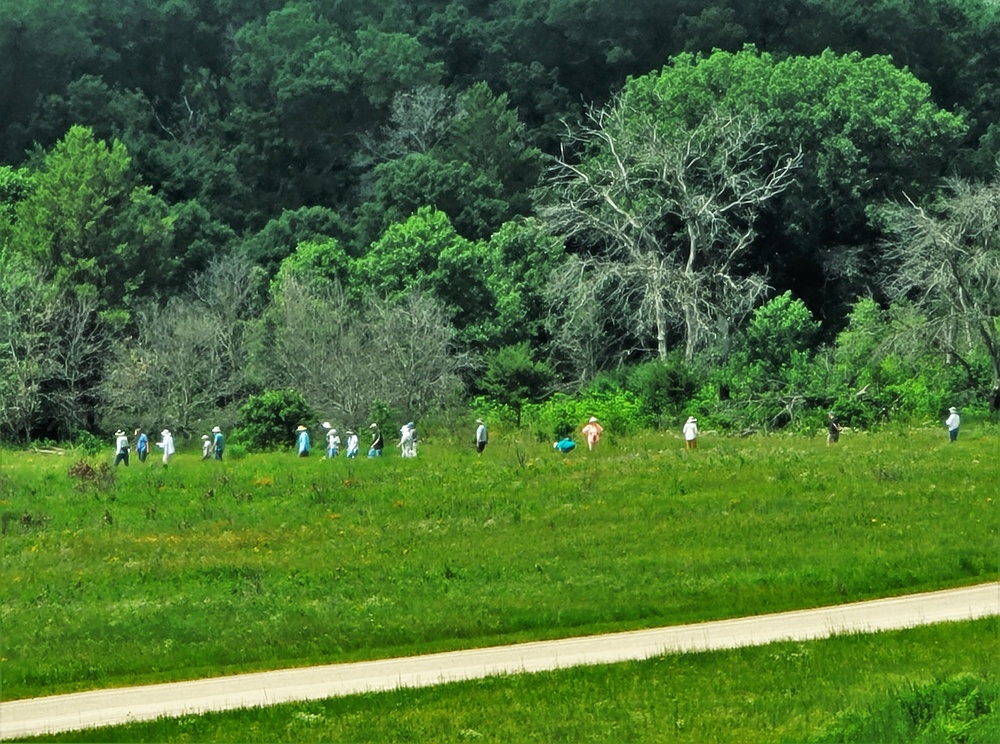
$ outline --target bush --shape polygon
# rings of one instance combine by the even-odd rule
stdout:
[[[296,426],[312,419],[313,415],[301,393],[291,389],[268,391],[256,396],[251,396],[239,411],[240,425],[233,433],[234,444],[242,445],[251,450],[258,450],[290,446],[294,443]]]

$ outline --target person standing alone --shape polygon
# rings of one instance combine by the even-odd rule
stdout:
[[[477,426],[475,438],[477,453],[481,455],[488,443],[488,432],[485,423],[481,418],[476,420]]]
[[[827,443],[828,445],[837,443],[839,440],[839,436],[842,429],[834,413],[831,411],[828,415],[827,427],[828,429]]]
[[[949,415],[945,423],[949,437],[949,442],[952,443],[956,442],[958,437],[960,424],[960,417],[956,408],[952,406],[949,410]]]
[[[591,417],[587,425],[582,428],[582,432],[586,438],[588,445],[589,451],[592,451],[597,445],[603,432],[603,428],[599,423],[596,417]]]
[[[697,419],[691,415],[688,419],[683,428],[683,434],[685,441],[685,448],[688,450],[693,450],[697,448],[697,440],[698,434]]]

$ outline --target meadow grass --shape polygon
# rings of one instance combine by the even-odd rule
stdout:
[[[699,450],[689,453],[672,433],[608,441],[597,451],[556,455],[548,444],[497,435],[482,457],[445,439],[426,438],[416,459],[323,460],[277,453],[218,463],[181,453],[167,470],[154,462],[113,470],[97,466],[91,478],[67,475],[77,458],[10,452],[0,453],[0,573],[0,698],[6,700],[58,692],[425,652],[748,615],[975,583],[997,578],[1000,555],[995,495],[1000,477],[995,434],[968,434],[951,446],[941,431],[849,434],[834,448],[818,437],[702,438]]]
[[[322,741],[375,742],[429,741],[442,742],[744,742],[881,742],[958,742],[987,744],[1000,740],[1000,685],[996,661],[1000,656],[1000,619],[990,619],[867,635],[848,635],[807,643],[787,642],[737,650],[655,657],[645,661],[534,674],[501,676],[425,689],[405,690],[154,721],[39,738],[32,740],[88,742],[191,741],[235,742]]]

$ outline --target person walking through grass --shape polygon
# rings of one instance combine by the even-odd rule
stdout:
[[[598,422],[597,417],[591,417],[587,425],[583,427],[582,432],[586,438],[589,450],[592,452],[599,442],[604,429]]]
[[[136,444],[136,450],[140,463],[144,463],[148,455],[149,445],[148,436],[140,429],[135,429],[135,436],[137,437]]]
[[[211,457],[212,453],[212,443],[211,438],[207,435],[202,435],[202,457],[203,461],[207,460]]]
[[[398,445],[401,450],[401,456],[405,458],[412,458],[416,457],[416,434],[414,422],[409,422],[400,428],[400,441]]]
[[[220,462],[223,458],[224,448],[224,437],[219,426],[216,426],[212,428],[213,438],[214,459]]]
[[[120,429],[115,432],[116,442],[116,451],[114,463],[116,468],[122,461],[127,468],[129,464],[129,453],[130,445],[124,431]]]
[[[307,427],[303,425],[299,425],[296,430],[297,438],[297,453],[300,458],[309,456],[310,448],[310,439]]]
[[[168,429],[161,430],[161,441],[157,443],[157,446],[163,450],[162,462],[164,466],[168,465],[170,459],[175,451],[174,440],[172,434]]]
[[[956,408],[952,406],[949,410],[949,415],[945,423],[949,437],[949,442],[952,443],[956,442],[958,437],[960,425],[960,417]]]
[[[355,431],[351,430],[346,431],[348,437],[347,444],[346,457],[350,459],[356,458],[359,452],[359,436]]]
[[[828,412],[827,429],[828,427],[827,444],[829,445],[837,443],[839,440],[839,436],[842,429],[833,411]]]
[[[372,423],[369,428],[372,432],[372,442],[368,454],[368,458],[382,457],[384,446],[383,436],[377,423]]]
[[[697,448],[697,440],[698,434],[697,419],[691,415],[688,419],[683,428],[683,434],[685,441],[685,448],[688,450],[693,450]]]
[[[337,431],[329,422],[323,422],[322,426],[326,431],[326,458],[331,459],[337,457],[339,453],[339,449],[341,445],[341,440]]]
[[[478,426],[477,426],[475,438],[477,453],[481,455],[488,443],[488,431],[483,419],[477,419],[476,422]]]

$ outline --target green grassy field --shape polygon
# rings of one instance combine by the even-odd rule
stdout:
[[[848,435],[834,448],[818,437],[702,438],[700,450],[688,454],[674,435],[651,435],[603,443],[600,451],[556,455],[548,445],[497,436],[483,457],[428,436],[416,460],[326,461],[276,453],[216,464],[182,453],[167,470],[152,462],[82,478],[67,475],[77,458],[6,452],[0,454],[0,513],[3,523],[0,587],[0,696],[3,700],[74,690],[483,645],[746,615],[981,582],[1000,575],[995,485],[1000,481],[996,434],[968,434],[951,446],[941,431]]]
[[[996,661],[1000,656],[1000,619],[925,627],[899,632],[838,637],[812,643],[782,643],[738,650],[653,658],[643,662],[502,677],[419,690],[408,690],[157,721],[40,738],[45,741],[104,742],[276,742],[280,741],[415,742],[681,742],[718,743],[831,742],[956,742],[990,744],[1000,740],[1000,684]]]

